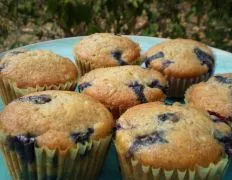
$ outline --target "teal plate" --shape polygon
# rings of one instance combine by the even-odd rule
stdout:
[[[74,60],[72,50],[74,45],[84,37],[75,37],[71,38],[61,39],[34,44],[27,46],[22,47],[31,50],[40,49],[44,49],[53,51],[56,53]],[[108,152],[104,166],[101,174],[99,178],[101,180],[121,180],[121,177],[115,151],[113,144],[112,143]],[[232,72],[232,54],[228,52],[214,48],[212,48],[216,58],[216,68],[215,73],[221,73]],[[165,39],[149,37],[135,36],[128,36],[136,42],[139,43],[141,48],[143,52],[155,44],[159,43]],[[0,180],[7,180],[11,179],[8,172],[2,156],[0,154]],[[227,172],[223,180],[232,180],[232,163],[231,163]],[[4,108],[2,102],[0,102],[0,109]],[[2,53],[0,56],[4,54]]]

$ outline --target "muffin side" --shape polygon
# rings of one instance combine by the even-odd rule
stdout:
[[[2,150],[14,179],[27,177],[39,179],[54,176],[61,178],[79,177],[81,179],[90,178],[95,179],[100,171],[108,145],[110,141],[114,124],[111,113],[101,104],[92,98],[78,93],[63,91],[44,91],[31,94],[20,98],[10,103],[0,115],[1,127],[0,139]],[[17,162],[21,166],[17,168]]]
[[[91,70],[98,68],[108,67],[119,66],[127,65],[136,63],[140,56],[140,48],[138,44],[134,42],[130,39],[125,36],[116,35],[108,33],[95,33],[85,38],[78,43],[74,48],[74,54],[76,63],[81,71],[81,75],[83,75]]]
[[[226,123],[215,123],[210,119],[208,115],[201,112],[196,109],[188,107],[184,107],[179,105],[169,106],[157,102],[155,103],[149,103],[135,106],[125,112],[119,119],[116,126],[117,127],[115,143],[124,178],[127,179],[132,178],[139,176],[144,178],[141,179],[161,178],[190,179],[189,175],[190,171],[194,175],[193,178],[200,178],[201,174],[204,180],[208,176],[213,177],[216,171],[219,176],[214,177],[216,179],[223,175],[223,171],[226,167],[228,160],[225,151],[225,146],[220,138],[225,137],[231,137],[231,129]],[[182,178],[179,177],[182,171]]]
[[[185,98],[185,102],[189,105],[197,108],[207,112],[211,115],[215,122],[216,121],[222,121],[232,125],[232,76],[231,72],[226,74],[218,74],[209,79],[207,82],[203,82],[192,86],[186,91]]]
[[[145,52],[146,57],[143,64],[147,68],[152,68],[159,71],[163,73],[169,82],[170,87],[168,93],[168,97],[183,97],[186,89],[191,85],[206,80],[213,74],[214,70],[215,62],[213,54],[211,50],[205,45],[199,42],[193,40],[187,39],[175,39],[171,40],[168,40],[161,43],[152,47]]]
[[[144,69],[138,66],[129,65],[127,66],[116,67],[102,68],[96,69],[86,74],[79,79],[78,85],[79,91],[85,94],[89,95],[98,100],[106,106],[117,117],[121,114],[127,109],[135,105],[148,102],[155,101],[163,101],[165,97],[165,93],[168,87],[167,83],[165,79],[162,74],[156,71],[152,70]]]
[[[0,64],[1,69],[0,74],[0,89],[1,95],[5,104],[7,104],[14,99],[33,92],[47,90],[74,90],[76,86],[77,81],[78,73],[76,66],[68,59],[60,56],[50,51],[40,50],[35,50],[33,51],[23,51],[19,53],[14,51],[7,54],[1,59]]]

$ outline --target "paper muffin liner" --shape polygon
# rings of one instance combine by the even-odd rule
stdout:
[[[81,76],[82,76],[86,73],[87,73],[92,70],[97,68],[97,67],[90,63],[86,61],[77,59],[76,57],[75,60],[75,61]]]
[[[76,87],[77,81],[78,80],[76,80],[72,82],[67,82],[63,84],[55,85],[38,86],[34,87],[22,88],[17,87],[16,83],[12,82],[9,80],[2,78],[0,80],[0,94],[4,104],[6,104],[5,105],[18,98],[25,95],[35,92],[49,90],[61,90],[74,91]]]
[[[110,111],[113,116],[114,120],[116,120],[127,110],[125,108],[115,107],[107,107],[109,111]]]
[[[193,169],[181,170],[176,169],[170,170],[166,170],[162,168],[155,168],[141,164],[138,160],[131,158],[127,158],[119,153],[117,149],[120,167],[122,176],[124,180],[221,180],[226,171],[228,167],[229,163],[228,157],[224,157],[218,162],[216,164],[212,163],[207,167],[199,166]]]
[[[203,74],[203,75],[191,78],[178,78],[170,76],[167,77],[168,82],[169,86],[169,88],[167,92],[167,97],[180,98],[184,97],[185,91],[192,85],[203,81],[207,81],[210,78],[211,74],[209,73],[205,73],[207,74]]]
[[[75,58],[75,61],[79,71],[82,77],[85,73],[89,73],[88,72],[97,68],[101,68],[110,67],[108,66],[100,66],[102,67],[94,66],[96,65],[90,63],[85,60],[82,60]],[[141,58],[137,59],[134,63],[130,64],[127,65],[139,65],[141,63],[141,59],[139,59]]]
[[[36,179],[40,180],[49,179],[78,179],[82,180],[89,179],[97,179],[102,167],[107,149],[111,139],[111,135],[104,138],[83,144],[79,144],[75,147],[69,149],[65,151],[48,149],[47,147],[38,147],[34,144],[30,144],[20,145],[16,143],[14,145],[13,150],[3,141],[0,142],[0,147],[2,151],[11,176],[14,179]]]

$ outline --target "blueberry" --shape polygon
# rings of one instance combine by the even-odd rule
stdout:
[[[114,58],[115,59],[116,59],[119,64],[119,65],[123,66],[124,65],[128,65],[122,58],[122,51],[118,50],[114,50],[116,51],[112,51],[111,53]]]
[[[163,70],[170,66],[170,64],[173,64],[174,62],[169,60],[166,60],[162,61],[162,68],[161,69]]]
[[[116,131],[122,129],[122,128],[121,124],[117,123],[116,124],[115,129]]]
[[[142,103],[146,103],[148,101],[146,99],[143,90],[144,92],[144,87],[141,83],[140,85],[137,81],[133,82],[135,83],[129,84],[129,87],[133,89],[134,93],[137,95],[137,99]]]
[[[225,151],[227,155],[231,158],[232,156],[232,133],[231,133],[227,135],[223,134],[217,130],[215,130],[214,135],[214,136],[220,143],[224,144]]]
[[[24,144],[22,145],[34,143],[35,141],[35,136],[29,135],[31,134],[27,134],[25,135],[9,136],[8,139],[8,144],[10,149],[14,150],[14,145],[17,143]]]
[[[79,83],[78,88],[79,92],[81,92],[85,89],[91,86],[92,85],[88,82],[85,82],[80,84]]]
[[[115,134],[116,136],[115,132],[121,130],[122,128],[121,124],[117,123],[116,123],[115,127],[113,129],[113,139],[115,139]]]
[[[210,55],[198,48],[194,48],[194,52],[197,56],[203,66],[205,64],[208,68],[209,73],[212,74],[213,72],[214,58]]]
[[[10,150],[15,151],[17,152],[19,156],[22,160],[23,161],[29,163],[33,163],[35,158],[34,149],[34,145],[36,141],[35,136],[28,133],[29,134],[13,136],[8,136],[7,139],[7,144]]]
[[[218,122],[223,122],[227,124],[230,123],[228,122],[232,120],[231,119],[229,116],[228,118],[220,115],[221,114],[212,111],[208,111],[208,112],[210,115],[211,120],[215,122],[215,123]]]
[[[221,83],[228,84],[232,84],[232,79],[230,78],[225,77],[221,76],[214,76],[216,80],[217,81]]]
[[[23,143],[24,144],[30,144],[35,142],[35,136],[29,135],[31,134],[26,134],[28,135],[20,135],[16,136],[17,140]]]
[[[210,118],[213,122],[217,123],[215,122],[222,122],[221,118],[216,115],[212,114],[210,114]]]
[[[50,102],[52,100],[50,96],[45,94],[41,95],[35,96],[33,96],[20,97],[18,100],[22,102],[29,102],[35,104],[44,104]]]
[[[79,132],[71,133],[71,136],[70,134],[72,141],[73,139],[74,143],[78,143],[85,144],[86,141],[89,141],[90,136],[94,131],[94,129],[92,128],[88,128],[86,132]]]
[[[159,120],[164,122],[167,121],[178,122],[179,120],[179,118],[176,113],[166,113],[162,114],[159,114],[158,117]]]
[[[164,53],[161,51],[149,57],[147,57],[144,59],[145,67],[148,68],[151,62],[152,61],[159,58],[164,57]]]
[[[168,88],[167,86],[162,86],[158,80],[154,80],[152,81],[150,82],[152,83],[146,84],[151,88],[157,88],[161,90],[165,93],[167,92]]]
[[[132,145],[129,149],[127,156],[128,157],[134,156],[132,155],[140,148],[145,146],[149,146],[153,144],[160,143],[168,143],[168,141],[162,136],[164,136],[164,132],[162,131],[156,131],[151,134],[146,135],[142,136],[136,137]]]

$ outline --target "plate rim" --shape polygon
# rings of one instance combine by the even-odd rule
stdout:
[[[30,44],[23,46],[22,46],[5,51],[1,52],[0,53],[0,59],[5,53],[10,52],[18,49],[25,48],[30,48],[30,46],[33,46],[47,44],[52,43],[56,41],[72,40],[77,39],[81,39],[88,36],[84,35],[82,36],[77,36],[61,38],[55,39],[44,41],[42,41]],[[153,39],[161,40],[162,41],[170,39],[173,39],[171,38],[164,38],[151,36],[147,36],[131,35],[121,35],[124,36],[131,38],[131,39],[136,38]],[[214,50],[212,51],[216,51],[227,54],[230,56],[232,56],[232,52],[227,51],[214,47],[210,46],[208,46]],[[183,39],[185,39],[184,37]]]

